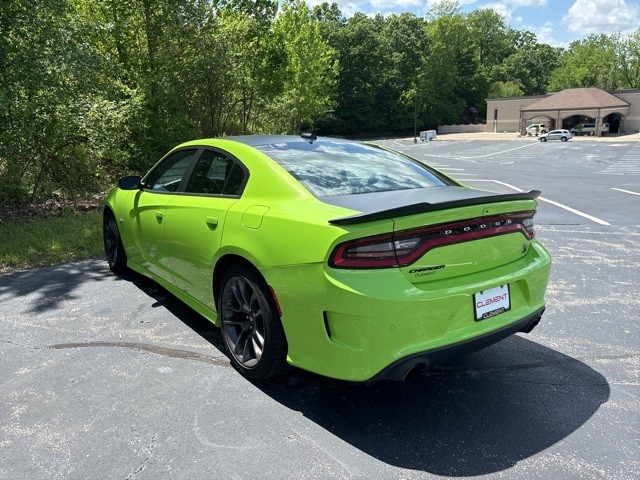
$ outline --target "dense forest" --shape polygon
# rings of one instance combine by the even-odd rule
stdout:
[[[462,14],[457,1],[441,2],[424,18],[409,14],[370,17],[359,13],[346,19],[336,4],[324,3],[311,9],[303,0],[3,0],[0,10],[0,204],[36,202],[55,194],[73,199],[86,193],[103,191],[119,174],[144,171],[169,149],[187,139],[245,133],[293,133],[312,128],[327,135],[363,135],[413,132],[415,114],[419,130],[443,124],[472,123],[484,120],[487,97],[541,94],[566,88],[594,86],[608,90],[638,88],[640,77],[640,30],[631,36],[609,35],[590,36],[563,49],[539,43],[532,32],[513,30],[495,11],[484,9]]]

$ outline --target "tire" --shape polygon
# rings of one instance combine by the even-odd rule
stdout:
[[[103,237],[105,254],[111,271],[116,275],[120,275],[127,272],[127,257],[122,242],[114,215],[108,210],[106,210],[103,217]]]
[[[540,140],[542,142],[546,142],[547,140],[547,138],[545,137],[541,137]]]
[[[543,129],[543,131],[542,129],[540,133],[543,134],[547,133],[547,131]]]
[[[566,142],[568,140],[567,137],[561,137],[561,141],[564,142]]]
[[[222,336],[232,364],[242,375],[251,380],[264,380],[284,373],[288,366],[286,360],[287,344],[285,335],[271,291],[264,280],[256,270],[243,265],[232,265],[223,275],[218,301],[218,311],[220,316]]]

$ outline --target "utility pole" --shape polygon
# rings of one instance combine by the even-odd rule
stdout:
[[[417,91],[418,90],[414,91],[414,144],[417,143]]]

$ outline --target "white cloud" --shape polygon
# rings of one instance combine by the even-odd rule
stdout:
[[[539,43],[544,43],[549,45],[553,47],[567,47],[567,44],[558,41],[553,37],[554,29],[554,25],[551,21],[547,21],[543,26],[539,27],[528,27],[525,29],[534,33]]]
[[[547,0],[509,0],[508,4],[509,3],[519,7],[543,7],[547,5]]]
[[[485,9],[492,9],[504,18],[507,22],[511,21],[514,8],[509,6],[504,2],[488,2],[480,8]]]
[[[446,0],[427,0],[427,7],[431,8],[432,7]],[[460,5],[460,6],[469,5],[474,3],[478,0],[457,0]]]
[[[418,7],[423,4],[423,0],[391,0],[393,1],[385,0],[371,0],[370,2],[373,7],[380,10],[387,9],[403,8],[404,9],[414,7]]]
[[[637,2],[621,0],[576,0],[561,21],[570,31],[582,35],[619,32],[628,32],[640,28],[640,8]]]

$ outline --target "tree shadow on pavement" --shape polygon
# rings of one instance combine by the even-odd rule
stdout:
[[[108,265],[105,261],[95,260],[67,263],[4,274],[0,278],[0,298],[23,297],[28,305],[24,313],[33,313],[37,314],[60,308],[62,303],[77,298],[74,292],[79,286],[88,282],[100,282],[109,278],[109,270]]]

